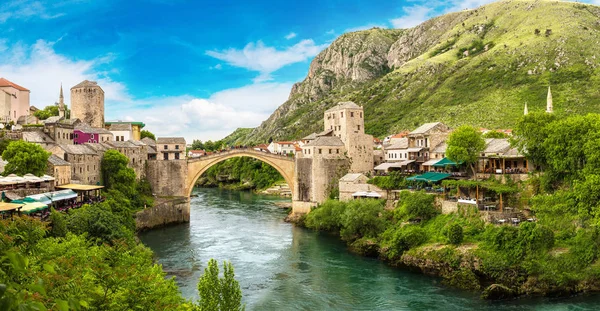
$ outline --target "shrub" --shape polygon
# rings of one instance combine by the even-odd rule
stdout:
[[[345,203],[335,200],[327,200],[316,208],[306,215],[305,224],[308,228],[321,231],[339,231],[341,227],[341,216],[343,212],[345,207]]]
[[[426,231],[418,225],[406,225],[402,227],[390,228],[384,235],[385,240],[384,245],[389,246],[389,249],[387,255],[389,259],[397,258],[399,256],[404,252],[410,249],[418,246],[426,242],[428,238]]]
[[[456,223],[455,223],[451,225],[450,226],[446,234],[448,239],[451,244],[458,245],[462,243],[463,239],[463,229],[461,225]]]
[[[342,228],[340,232],[342,238],[347,241],[353,241],[362,237],[370,237],[375,238],[386,229],[386,220],[383,216],[384,210],[384,205],[385,201],[381,200],[368,200],[355,200],[348,202],[341,219]]]
[[[409,191],[403,191],[400,195],[399,208],[396,209],[394,213],[394,218],[397,220],[402,220],[406,219],[411,220],[415,219],[426,220],[430,219],[439,214],[439,212],[434,205],[435,197],[422,191],[411,192]]]

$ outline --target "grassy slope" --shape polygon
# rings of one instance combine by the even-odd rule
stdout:
[[[600,7],[569,2],[512,0],[494,3],[475,10],[452,13],[468,15],[463,24],[457,24],[444,34],[438,45],[381,78],[359,85],[346,85],[335,89],[318,101],[304,103],[290,116],[276,120],[281,135],[275,139],[294,139],[321,129],[323,111],[341,100],[352,100],[365,107],[366,132],[380,137],[405,129],[413,129],[423,122],[441,121],[453,126],[464,124],[494,128],[511,128],[522,114],[524,104],[528,103],[529,111],[545,109],[547,86],[552,85],[555,110],[570,113],[584,113],[600,110],[600,95],[597,86],[600,79],[598,46],[600,42]],[[477,40],[494,45],[487,51],[463,59],[456,56],[460,49],[469,47]],[[262,141],[273,133],[255,133],[238,141]],[[552,33],[546,37],[545,30],[550,28]],[[534,34],[537,28],[542,34]]]

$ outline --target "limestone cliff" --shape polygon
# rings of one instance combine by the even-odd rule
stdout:
[[[410,29],[396,30],[376,28],[342,35],[312,61],[307,77],[292,88],[289,98],[266,121],[243,137],[237,137],[237,143],[265,142],[269,139],[296,139],[321,129],[323,111],[340,101],[351,100],[365,107],[366,132],[380,137],[404,129],[412,129],[424,122],[441,121],[453,126],[465,124],[495,128],[510,128],[522,114],[524,103],[528,104],[530,111],[544,108],[547,85],[552,85],[556,110],[567,113],[586,113],[600,109],[599,93],[594,81],[600,81],[600,55],[597,50],[600,39],[600,7],[570,2],[519,0],[511,0],[493,3],[476,9],[447,14],[430,20]]]

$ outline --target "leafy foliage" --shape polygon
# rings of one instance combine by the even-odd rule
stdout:
[[[154,140],[156,140],[156,139],[155,135],[151,132],[147,130],[142,130],[140,134],[140,139],[147,138],[145,137],[150,138]]]
[[[219,278],[219,268],[216,260],[212,259],[208,261],[208,265],[198,283],[199,299],[197,307],[198,311],[231,311],[244,310],[245,306],[242,305],[241,300],[242,296],[240,286],[235,277],[233,267],[230,262],[223,262],[223,277]]]
[[[451,244],[458,245],[462,243],[464,237],[463,234],[463,229],[461,225],[456,223],[453,223],[448,229],[447,234],[448,240]]]
[[[209,168],[203,175],[204,178],[203,185],[210,186],[216,186],[243,190],[244,189],[265,189],[278,182],[284,181],[282,175],[272,166],[262,161],[253,158],[245,157],[235,157],[216,164]],[[227,176],[226,180],[221,179],[220,176]]]
[[[45,107],[44,108],[44,109],[39,110],[34,113],[34,116],[38,118],[40,120],[45,120],[53,116],[59,116],[59,109],[58,105],[50,105]],[[65,114],[67,118],[70,116],[70,110],[65,104]]]
[[[439,214],[439,212],[434,205],[435,196],[422,191],[417,191],[413,192],[409,191],[402,191],[400,195],[400,199],[398,204],[398,208],[394,211],[394,218],[397,220],[427,220],[432,218]]]
[[[12,141],[6,148],[2,154],[2,159],[8,162],[4,169],[4,175],[16,174],[21,176],[30,173],[37,176],[41,176],[46,173],[47,163],[50,153],[44,150],[40,145],[23,141]]]
[[[471,126],[464,125],[453,131],[448,138],[446,156],[451,160],[457,163],[464,163],[472,168],[474,177],[476,173],[475,171],[474,164],[478,161],[480,153],[485,149],[485,141],[478,130]]]

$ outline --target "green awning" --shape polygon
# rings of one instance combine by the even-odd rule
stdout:
[[[457,163],[445,157],[443,159],[432,165],[432,166],[437,167],[443,167],[441,168],[448,166],[456,166],[462,164],[462,162],[457,164]]]
[[[25,214],[29,214],[37,212],[48,208],[48,206],[42,203],[36,202],[32,203],[30,203],[23,205],[22,209],[21,207],[21,212]]]
[[[433,182],[438,182],[442,180],[451,176],[451,174],[434,172],[428,172],[421,175],[417,175],[406,178],[406,180],[414,181]]]

